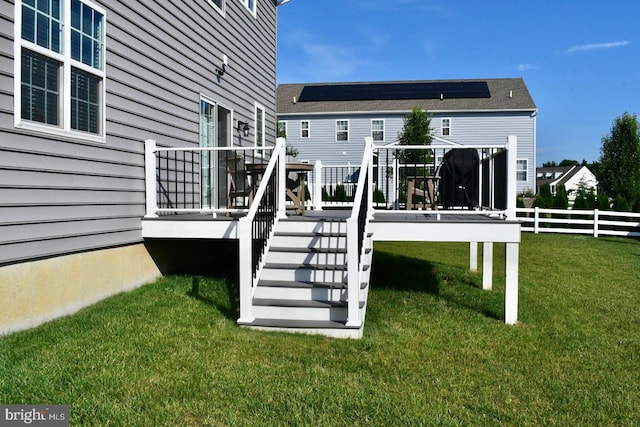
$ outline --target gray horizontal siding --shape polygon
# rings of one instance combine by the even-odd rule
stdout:
[[[154,139],[163,145],[194,146],[198,144],[199,120],[199,103],[201,94],[233,110],[234,118],[250,122],[252,135],[248,139],[253,143],[255,101],[266,108],[266,141],[275,142],[275,37],[276,11],[272,1],[261,1],[258,5],[258,19],[254,19],[239,1],[229,0],[224,18],[205,1],[97,0],[107,11],[106,58],[106,143],[95,143],[14,128],[13,105],[13,1],[0,0],[0,264],[60,254],[141,242],[140,219],[145,214],[144,139]],[[221,64],[223,55],[228,55],[229,65],[224,76],[219,79],[214,69]],[[240,142],[234,133],[234,143]]]
[[[297,115],[281,115],[280,120],[287,122],[287,142],[297,148],[299,152],[298,159],[313,161],[320,160],[325,164],[360,164],[365,137],[371,136],[371,119],[381,119],[385,121],[385,140],[378,145],[391,143],[397,140],[404,124],[404,114],[384,114],[376,113],[374,114],[312,115],[305,116]],[[518,139],[518,159],[528,159],[528,182],[518,182],[517,191],[520,192],[535,188],[535,120],[530,113],[506,112],[478,112],[474,113],[434,113],[431,123],[434,135],[441,136],[441,118],[451,118],[451,134],[443,138],[462,144],[498,144],[505,143],[508,135],[516,135]],[[336,142],[335,131],[336,120],[349,120],[349,142]],[[310,138],[300,138],[300,120],[310,120]]]

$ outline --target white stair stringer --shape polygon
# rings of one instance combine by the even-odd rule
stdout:
[[[372,258],[372,237],[367,234],[363,247],[361,279],[358,305],[361,323],[359,327],[346,326],[348,309],[347,274],[347,244],[346,221],[342,219],[291,217],[277,223],[272,241],[265,260],[252,301],[253,322],[239,323],[250,328],[300,333],[317,334],[345,338],[362,338]]]

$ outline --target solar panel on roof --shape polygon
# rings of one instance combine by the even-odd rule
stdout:
[[[418,99],[438,99],[485,98],[491,97],[487,83],[483,81],[474,81],[472,82],[425,82],[391,83],[354,84],[332,85],[313,85],[304,87],[298,100],[300,102],[337,101],[397,100]]]

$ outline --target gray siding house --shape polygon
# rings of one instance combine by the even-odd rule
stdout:
[[[280,131],[286,133],[287,143],[299,150],[298,159],[312,161],[321,160],[324,165],[360,164],[365,137],[372,137],[376,145],[384,145],[396,142],[402,129],[404,116],[416,106],[433,114],[432,123],[433,135],[455,144],[466,145],[492,144],[505,141],[508,135],[516,135],[518,140],[517,165],[517,192],[535,191],[536,185],[535,167],[536,163],[536,124],[537,108],[522,78],[493,79],[344,83],[280,84],[277,90],[277,109]]]
[[[117,292],[134,288],[159,276],[163,267],[142,239],[141,219],[145,213],[144,141],[150,138],[165,146],[221,146],[275,143],[275,114],[276,0],[197,0],[193,1],[123,0],[0,0],[0,334],[27,328],[78,309]]]

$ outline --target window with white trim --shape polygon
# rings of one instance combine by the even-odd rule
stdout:
[[[373,119],[371,122],[371,134],[373,141],[382,142],[384,141],[384,139],[385,121],[381,119]]]
[[[443,136],[447,136],[451,135],[451,119],[447,118],[443,118],[441,121],[441,135]]]
[[[47,132],[85,137],[91,139],[104,140],[105,82],[105,10],[87,0],[24,0],[16,2],[15,11],[16,15],[15,36],[16,49],[15,72],[15,126]]]
[[[336,141],[341,142],[348,142],[349,140],[349,121],[347,120],[337,120],[336,123]]]
[[[218,12],[224,15],[225,11],[225,1],[227,0],[208,0],[209,4],[213,6]]]
[[[308,120],[304,120],[302,121],[301,122],[301,138],[309,138],[310,136],[310,123]]]
[[[526,159],[518,159],[516,162],[516,175],[517,181],[527,181],[528,175],[528,160]]]
[[[255,147],[265,147],[265,108],[256,102],[255,107]],[[257,151],[257,155],[262,155],[264,151],[261,150]]]
[[[257,0],[241,0],[241,1],[248,10],[249,10],[255,17],[256,13]]]
[[[285,121],[278,121],[277,126],[277,137],[287,138],[287,122]]]

